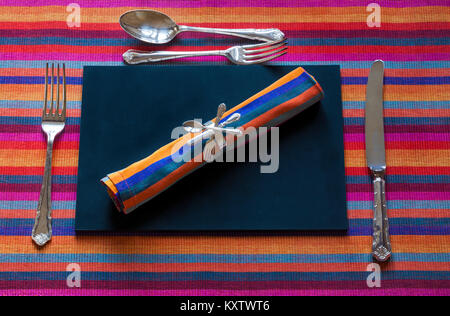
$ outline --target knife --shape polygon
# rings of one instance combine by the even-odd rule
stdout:
[[[371,67],[366,90],[365,123],[366,159],[373,179],[374,197],[373,245],[372,254],[378,262],[384,262],[390,259],[392,251],[389,233],[389,221],[387,211],[385,193],[385,177],[386,165],[384,135],[383,110],[383,92],[384,62],[381,60],[376,60]]]

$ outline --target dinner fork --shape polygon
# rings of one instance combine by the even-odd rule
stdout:
[[[228,58],[232,62],[239,65],[246,65],[257,64],[272,60],[281,56],[287,52],[287,43],[285,39],[274,42],[268,42],[259,44],[236,46],[231,47],[225,50],[201,51],[188,52],[176,51],[161,51],[145,52],[131,49],[124,53],[123,56],[124,61],[129,64],[138,64],[150,62],[157,62],[180,58],[204,56],[223,56]]]
[[[44,246],[52,238],[51,211],[51,172],[53,144],[56,136],[64,129],[66,117],[66,83],[65,64],[62,64],[62,108],[60,100],[60,84],[61,80],[60,73],[60,66],[58,63],[55,77],[55,65],[51,64],[51,73],[50,104],[48,104],[48,89],[49,65],[47,62],[46,67],[44,101],[42,117],[42,128],[47,136],[47,148],[45,164],[45,168],[38,206],[36,218],[32,233],[32,238],[35,243],[40,246]],[[55,93],[55,80],[56,78],[56,104],[54,99]]]

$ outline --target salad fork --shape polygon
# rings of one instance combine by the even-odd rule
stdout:
[[[236,46],[231,47],[225,50],[201,51],[188,52],[176,51],[161,51],[145,52],[131,49],[124,53],[123,56],[124,61],[129,64],[138,64],[150,62],[157,62],[180,58],[204,56],[223,56],[227,58],[232,62],[239,65],[249,65],[263,63],[275,59],[287,53],[287,43],[285,39],[282,40],[274,42],[267,42],[259,44]]]
[[[51,73],[50,104],[48,104],[48,87],[49,65],[47,62],[46,66],[45,87],[43,111],[42,116],[42,129],[45,133],[47,137],[47,148],[45,164],[45,168],[36,217],[32,233],[32,240],[39,246],[43,246],[52,239],[51,194],[51,172],[53,144],[56,136],[64,129],[66,117],[66,83],[65,64],[62,64],[62,107],[60,101],[60,84],[61,80],[60,73],[60,65],[58,64],[56,70],[57,74],[55,78],[55,64],[51,64]],[[55,93],[55,80],[56,78],[56,103],[54,99]]]

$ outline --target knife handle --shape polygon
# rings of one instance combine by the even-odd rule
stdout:
[[[385,193],[385,181],[383,177],[376,174],[373,181],[374,191],[374,212],[373,235],[373,256],[376,260],[380,262],[384,262],[390,259],[392,252],[389,231],[389,219],[388,219],[386,202]]]

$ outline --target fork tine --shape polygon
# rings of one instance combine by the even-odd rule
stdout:
[[[255,44],[245,45],[241,46],[245,49],[249,49],[263,47],[268,46],[275,45],[284,41],[285,41],[285,38],[284,38],[277,41],[270,42],[266,42],[259,44]]]
[[[268,57],[262,59],[246,61],[245,62],[246,65],[249,65],[262,63],[273,60],[274,59],[282,56],[286,54],[287,53],[285,50],[284,52],[276,54],[277,55],[272,55]]]
[[[59,115],[60,101],[60,65],[58,62],[57,69],[57,97],[56,106],[56,110],[55,114]]]
[[[247,55],[247,53],[251,54],[260,52],[264,52],[269,50],[273,50],[283,46],[286,46],[287,44],[287,42],[285,41],[283,42],[275,45],[264,47],[266,48],[256,49],[244,49],[244,51]]]
[[[51,115],[53,114],[54,100],[54,64],[52,64],[51,77],[51,101],[50,110],[49,114]]]
[[[272,50],[268,52],[263,53],[254,55],[246,55],[245,58],[246,60],[250,60],[257,59],[271,55],[282,52],[286,51],[289,48],[287,47],[282,47],[276,50]]]
[[[45,116],[47,112],[48,94],[48,63],[46,63],[46,67],[45,84],[44,100],[43,115],[44,116]]]
[[[66,101],[66,78],[65,63],[63,63],[63,106],[61,115],[64,120],[66,116],[67,99]]]

